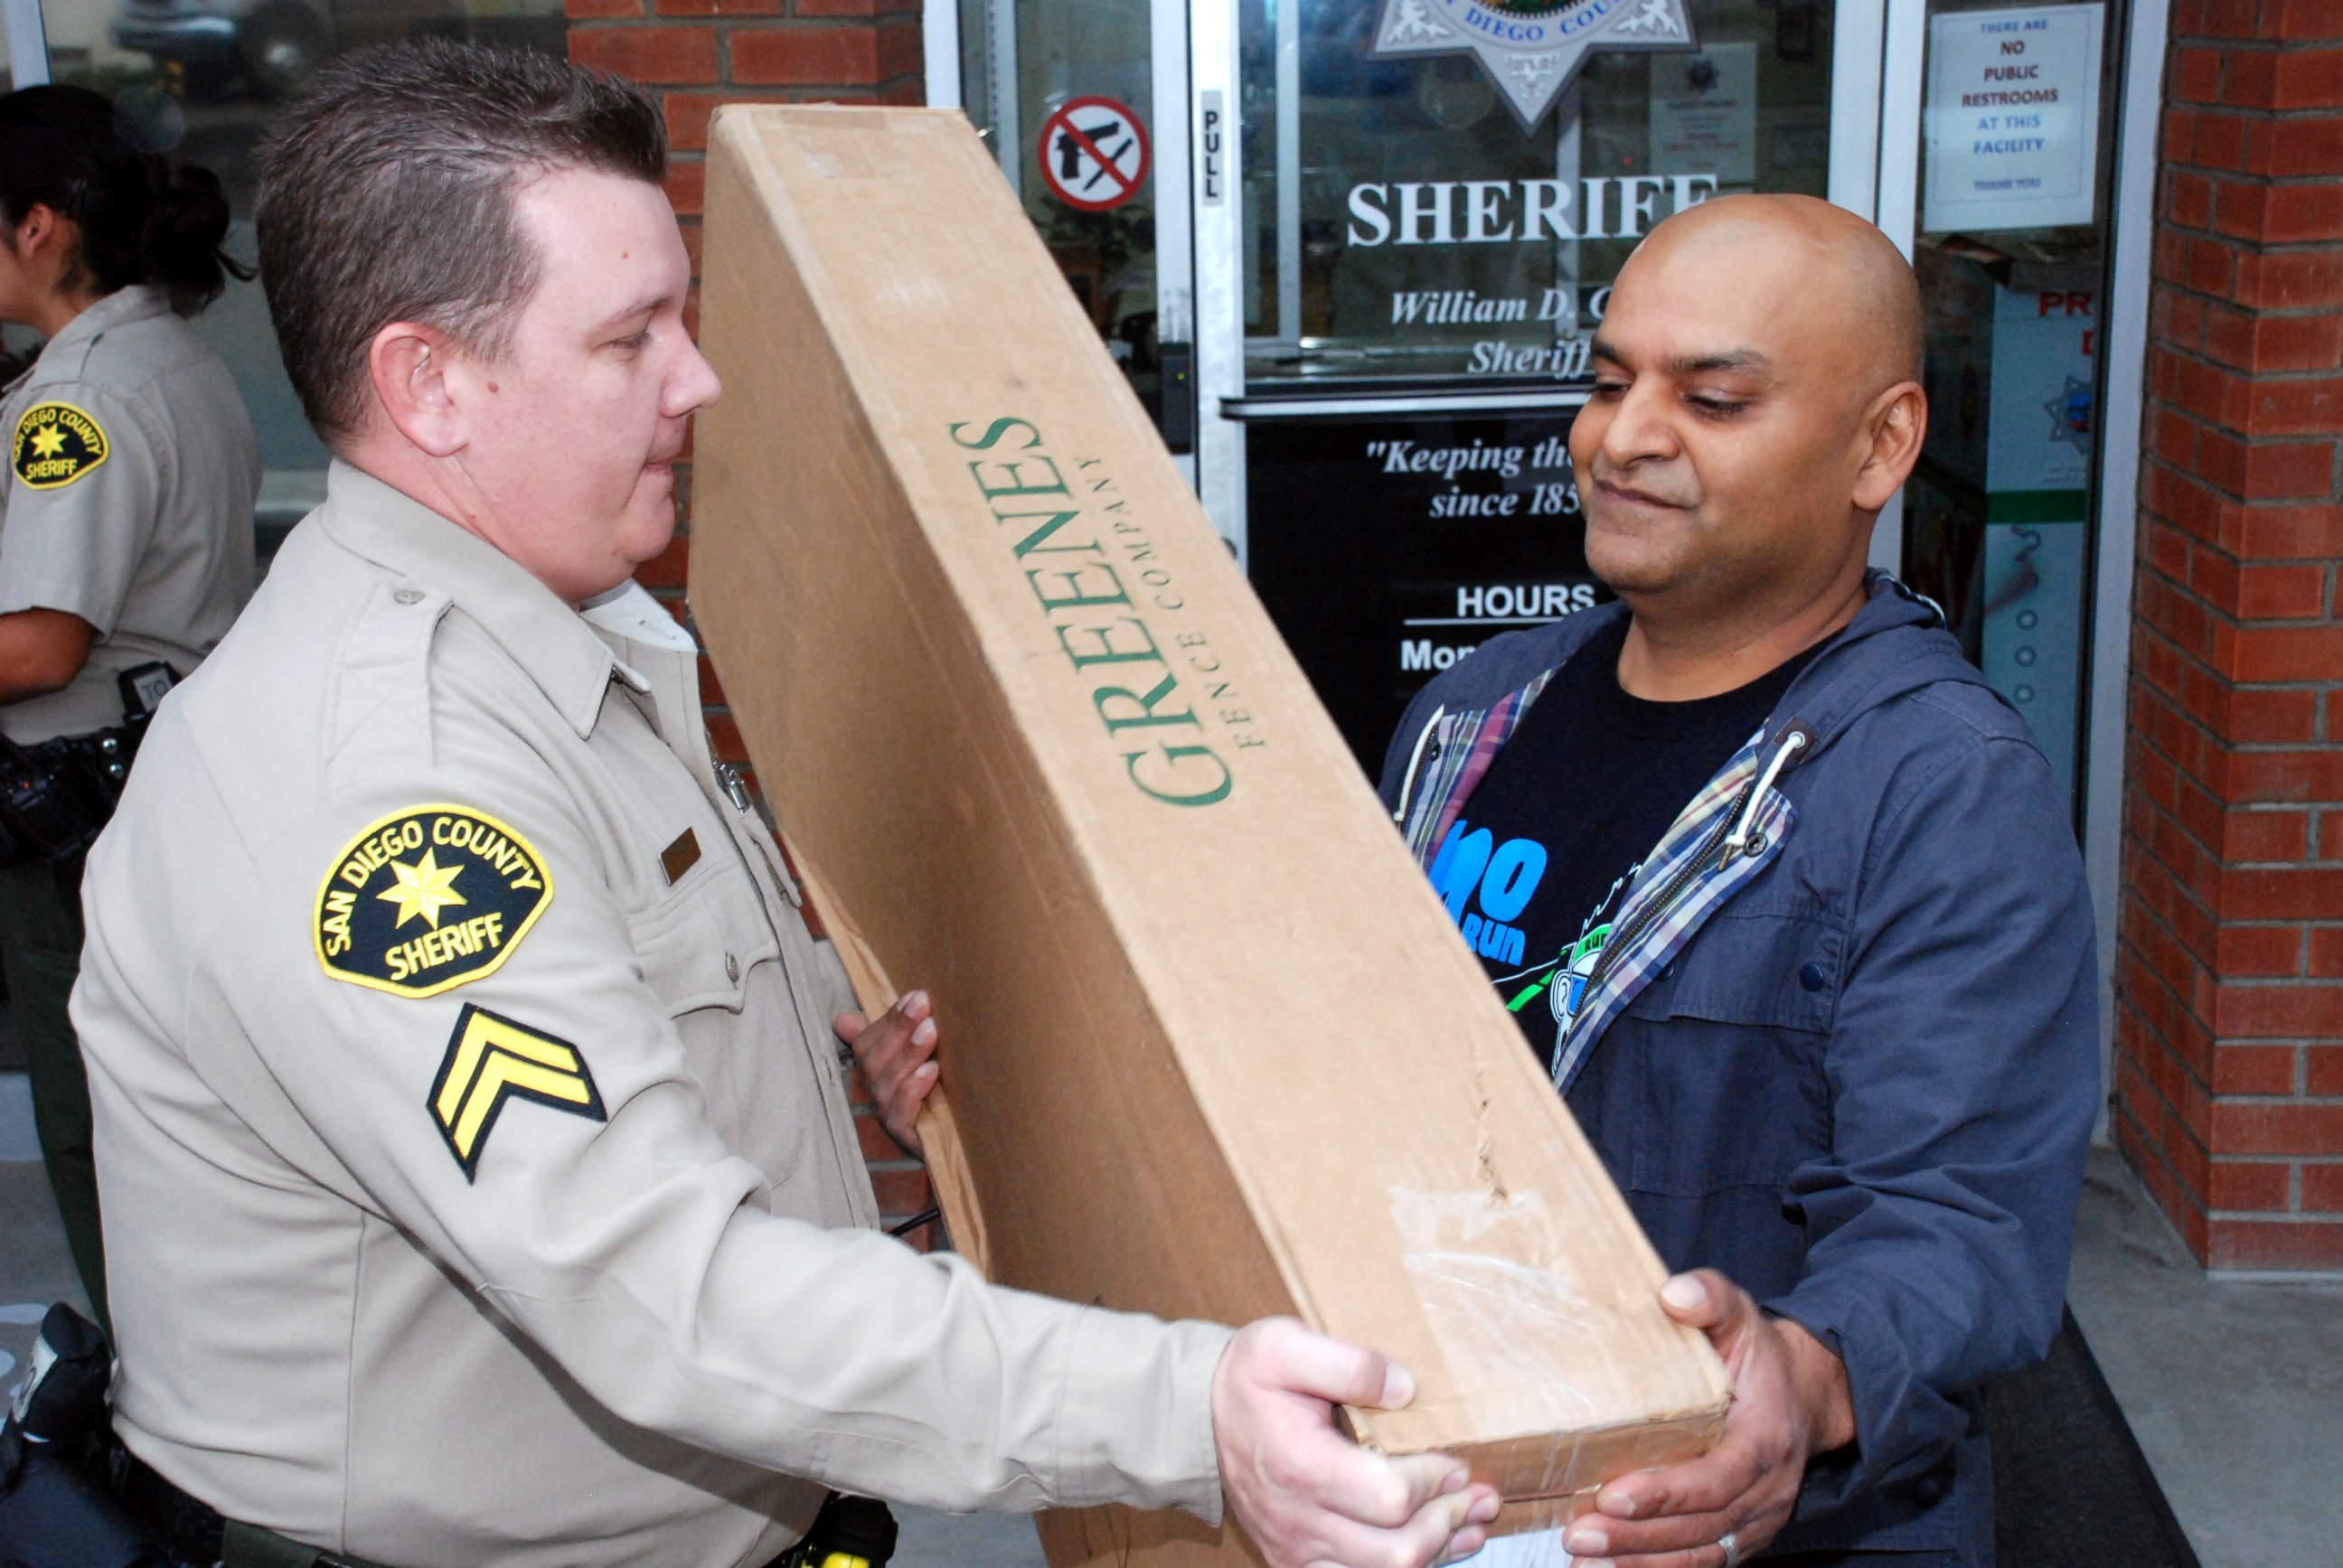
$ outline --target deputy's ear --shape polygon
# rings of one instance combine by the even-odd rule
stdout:
[[[35,202],[29,206],[22,219],[11,226],[8,236],[11,251],[19,262],[28,262],[44,247],[77,246],[74,230],[74,220],[47,204]]]
[[[35,203],[31,206],[22,219],[9,226],[7,237],[11,253],[19,261],[28,258],[53,224],[55,216],[52,210],[44,204]]]
[[[375,396],[389,423],[412,445],[432,457],[447,457],[468,444],[462,414],[448,378],[449,359],[458,351],[444,333],[419,324],[400,321],[382,327],[372,339],[368,353],[369,377]]]
[[[1864,427],[1868,438],[1851,498],[1855,508],[1865,513],[1879,512],[1908,477],[1918,458],[1925,440],[1927,417],[1926,396],[1918,383],[1906,381],[1881,392],[1866,410]]]

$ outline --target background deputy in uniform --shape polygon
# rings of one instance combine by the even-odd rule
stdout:
[[[225,633],[252,589],[255,506],[261,469],[253,427],[227,367],[186,323],[223,290],[228,206],[212,173],[133,147],[106,98],[81,87],[43,85],[0,98],[0,321],[34,329],[47,340],[33,366],[6,388],[0,414],[9,467],[0,508],[0,729],[70,819],[62,838],[111,803],[143,713],[169,678],[186,677]],[[66,1010],[83,939],[78,898],[82,843],[44,841],[46,820],[15,823],[13,863],[0,869],[0,947],[17,1034],[26,1050],[38,1135],[77,1268],[102,1320],[106,1307],[85,1080]]]
[[[685,330],[690,263],[667,199],[659,112],[642,92],[556,59],[422,42],[344,56],[287,115],[266,157],[258,217],[263,274],[289,377],[335,456],[326,504],[294,529],[237,628],[162,712],[88,873],[89,947],[74,1007],[91,1065],[121,1362],[115,1426],[139,1461],[226,1519],[216,1540],[229,1565],[333,1559],[420,1568],[759,1568],[799,1540],[828,1487],[960,1511],[1124,1502],[1241,1519],[1277,1568],[1414,1568],[1477,1543],[1498,1500],[1450,1458],[1370,1454],[1335,1430],[1331,1402],[1404,1403],[1410,1380],[1373,1352],[1282,1324],[1173,1323],[990,1287],[960,1259],[920,1256],[880,1233],[830,1027],[850,999],[835,955],[811,940],[773,839],[708,750],[693,639],[629,578],[674,531],[674,459],[719,383]],[[892,1061],[935,1024],[910,1000],[852,1034]]]

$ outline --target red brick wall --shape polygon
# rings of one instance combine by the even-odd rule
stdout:
[[[2337,447],[2343,433],[2343,4],[2336,0],[2174,0],[2157,221],[2117,973],[2116,1131],[2120,1146],[2205,1263],[2231,1270],[2343,1270],[2343,625],[2337,620],[2337,558],[2343,551]]]
[[[919,0],[567,0],[570,58],[629,77],[660,94],[672,148],[668,188],[697,266],[707,128],[715,106],[733,100],[918,104],[924,101]],[[857,1074],[858,1124],[882,1211],[891,1222],[919,1213],[931,1202],[925,1169],[902,1156],[869,1112],[867,1093]],[[689,555],[689,520],[666,553],[641,568],[638,578],[688,618],[685,598]],[[702,691],[719,757],[745,766],[747,754],[711,668],[702,659]],[[687,464],[679,473],[688,520],[689,474]],[[923,1246],[935,1232],[932,1228],[910,1239]],[[689,315],[697,328],[697,294]]]

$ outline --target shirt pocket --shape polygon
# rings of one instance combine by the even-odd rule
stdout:
[[[1845,952],[1845,932],[1835,921],[1811,910],[1721,910],[1627,1009],[1619,1031],[1626,1035],[1635,1120],[1630,1184],[1635,1191],[1694,1198],[1738,1187],[1784,1187],[1799,1165],[1828,1155],[1831,1128],[1825,1056]]]
[[[805,1097],[799,1081],[767,1035],[790,1025],[775,1009],[788,1006],[786,987],[759,967],[778,963],[779,944],[749,871],[720,839],[715,855],[705,856],[666,896],[628,920],[629,931],[645,981],[672,1019],[687,1072],[702,1099],[708,1121],[729,1151],[754,1164],[766,1177],[766,1203],[799,1168],[806,1144]]]
[[[747,980],[757,965],[778,959],[778,943],[755,888],[745,869],[709,856],[664,898],[629,918],[628,930],[646,982],[673,1018],[712,1007],[738,1014],[744,1005]]]

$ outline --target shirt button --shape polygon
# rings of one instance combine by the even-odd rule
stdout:
[[[740,972],[740,966],[737,956],[728,953],[725,961],[725,966],[728,980],[738,982]]]
[[[1916,1499],[1925,1506],[1932,1506],[1941,1499],[1943,1493],[1943,1484],[1931,1475],[1918,1479],[1914,1489]]]
[[[423,590],[407,585],[396,589],[393,596],[396,602],[402,606],[411,606],[420,601],[424,597]]]
[[[1798,980],[1803,988],[1811,992],[1821,991],[1826,983],[1826,976],[1821,967],[1816,963],[1810,961],[1803,964],[1798,972]]]

